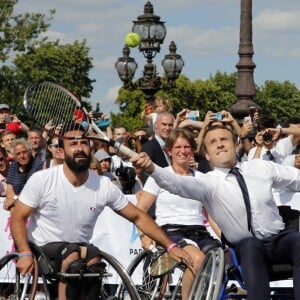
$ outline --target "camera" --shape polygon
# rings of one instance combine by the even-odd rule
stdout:
[[[121,183],[123,193],[126,194],[132,194],[136,179],[135,181],[135,179],[136,173],[134,168],[132,167],[124,167],[122,163],[120,167],[116,170],[116,174],[119,178],[120,183]]]
[[[222,113],[220,112],[212,114],[210,118],[212,119],[210,120],[214,120],[219,121],[223,119]]]
[[[267,132],[263,134],[262,137],[264,142],[271,142],[273,137],[270,133]]]

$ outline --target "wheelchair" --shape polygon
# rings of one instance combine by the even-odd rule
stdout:
[[[189,299],[192,300],[213,300],[236,299],[247,299],[247,292],[245,284],[242,277],[242,271],[239,265],[235,252],[232,248],[219,248],[217,249],[213,249],[208,252],[202,264],[195,277]],[[293,273],[293,267],[288,264],[275,264],[271,266],[270,275],[271,282],[282,280],[292,279]],[[299,230],[299,211],[291,209],[289,206],[279,206],[279,210],[284,222],[288,225],[293,225]],[[294,298],[292,288],[274,287],[271,285],[270,290],[271,292],[270,299],[275,300],[293,300]]]
[[[178,300],[182,299],[181,294],[181,286],[184,272],[186,267],[183,263],[177,262],[171,258],[169,254],[163,249],[159,247],[153,252],[142,251],[135,257],[127,269],[128,274],[130,275],[135,284],[140,298],[144,300],[157,300],[165,299]],[[215,245],[209,245],[201,250],[209,254],[210,249],[214,249],[220,245],[220,244],[217,240]],[[180,247],[183,248],[186,244],[185,240],[181,240],[176,244]],[[120,292],[122,292],[122,284],[120,287]]]
[[[108,300],[119,299],[131,299],[136,300],[140,299],[134,284],[124,268],[114,257],[107,253],[100,250],[101,262],[98,264],[97,269],[87,272],[86,265],[78,263],[75,272],[55,272],[53,265],[46,257],[41,248],[35,245],[31,245],[31,249],[33,253],[34,265],[34,270],[32,275],[26,275],[23,279],[18,271],[15,264],[19,256],[18,252],[9,253],[0,259],[0,271],[3,279],[0,283],[0,300],[33,300],[37,291],[40,286],[45,296],[43,297],[47,300],[56,299],[57,295],[57,287],[58,281],[62,279],[66,280],[67,284],[69,280],[76,278],[83,282],[88,279],[95,278],[99,280],[100,290],[98,299]],[[118,287],[121,283],[123,287],[123,293],[117,295]]]
[[[140,299],[145,300],[169,299],[173,300],[177,300],[181,299],[181,285],[183,274],[185,268],[183,264],[176,264],[176,266],[160,276],[152,276],[149,271],[149,266],[152,260],[157,257],[155,253],[150,253],[144,250],[135,257],[126,270],[131,277],[137,290]],[[121,284],[117,295],[122,296],[125,287]]]

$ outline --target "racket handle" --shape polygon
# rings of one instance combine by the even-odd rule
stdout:
[[[157,254],[158,250],[153,244],[151,244],[148,249],[150,249],[148,250],[155,254],[156,252]]]
[[[112,141],[112,146],[122,153],[129,157],[130,158],[134,157],[138,154],[136,152],[127,147],[121,143],[120,143],[117,141]]]

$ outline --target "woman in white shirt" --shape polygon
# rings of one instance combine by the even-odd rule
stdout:
[[[189,294],[194,277],[194,275],[204,259],[206,250],[219,245],[217,240],[214,240],[206,229],[205,223],[207,220],[205,212],[201,202],[190,199],[185,199],[177,195],[168,192],[157,185],[153,178],[149,177],[146,182],[142,191],[137,193],[138,207],[147,212],[155,201],[156,207],[155,211],[156,221],[166,232],[171,240],[178,242],[185,239],[187,245],[183,248],[194,258],[194,265],[193,270],[186,269],[183,280],[182,289],[182,299],[188,299]],[[166,167],[167,171],[186,176],[195,176],[193,177],[205,176],[203,174],[190,168],[190,161],[193,157],[193,154],[196,149],[196,144],[192,132],[186,129],[178,128],[172,131],[166,142],[165,149],[170,157],[172,162],[171,166]],[[148,250],[153,241],[149,238],[141,233],[140,235],[143,248]]]

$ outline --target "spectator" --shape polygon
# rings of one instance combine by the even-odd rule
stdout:
[[[0,196],[6,196],[6,183],[8,172],[9,167],[9,163],[7,159],[7,155],[5,149],[1,147],[0,148]]]
[[[112,174],[110,170],[111,166],[111,157],[105,150],[99,149],[94,155],[94,157],[96,161],[97,166],[98,174],[101,175],[108,177],[113,183],[117,184],[117,178]]]
[[[28,127],[28,126],[21,121],[15,114],[11,114],[10,108],[9,105],[5,104],[0,104],[0,132],[7,130],[13,132],[17,137],[20,131],[25,132],[27,132],[29,128]]]
[[[137,128],[133,133],[133,138],[135,142],[136,150],[137,153],[141,152],[143,144],[144,144],[149,141],[146,130],[142,128]]]
[[[171,105],[169,101],[161,96],[158,96],[154,99],[153,104],[149,103],[146,104],[142,113],[142,118],[144,122],[144,125],[147,129],[147,133],[150,137],[155,131],[155,124],[158,114],[162,113],[163,112],[171,112]]]
[[[62,149],[59,146],[59,144],[58,137],[53,136],[53,137],[48,139],[47,143],[46,156],[46,160],[44,161],[43,168],[44,169],[62,164],[64,160],[63,153]]]
[[[95,172],[96,174],[100,175],[100,165],[98,160],[93,156],[92,157],[91,162],[89,168]]]
[[[42,134],[44,133],[38,128],[30,128],[27,133],[27,139],[29,142],[31,146],[32,151],[32,155],[36,158],[35,159],[41,160],[43,163],[46,159],[46,141],[43,137]]]
[[[10,151],[12,142],[17,138],[16,134],[8,130],[6,130],[1,133],[1,146],[5,149],[7,156],[8,161],[13,161],[13,156]]]
[[[151,160],[160,166],[165,167],[170,165],[170,161],[168,156],[163,149],[166,141],[170,134],[174,126],[174,116],[169,112],[162,112],[158,114],[155,124],[155,136],[149,141],[142,146],[142,151],[147,153],[150,156]]]
[[[114,127],[113,134],[113,139],[116,140],[120,138],[126,139],[128,135],[128,133],[126,127],[123,125],[119,124]]]
[[[14,157],[14,161],[10,165],[8,173],[7,182],[7,195],[6,200],[4,204],[4,209],[8,210],[14,206],[14,202],[18,199],[18,196],[22,190],[25,184],[32,174],[37,171],[42,169],[43,165],[42,161],[34,159],[31,151],[31,147],[28,141],[23,138],[13,140],[11,147],[11,152]]]
[[[282,163],[283,159],[292,153],[300,139],[300,128],[295,127],[281,128],[275,128],[275,120],[270,117],[262,117],[258,125],[258,131],[255,139],[256,147],[251,148],[248,154],[248,160],[258,158],[266,160],[270,160],[278,163]],[[286,137],[280,138],[283,135],[287,135]]]
[[[188,269],[185,270],[182,283],[182,300],[188,299],[188,298],[195,274],[203,261],[205,254],[202,249],[212,246],[219,246],[219,243],[213,239],[207,231],[205,225],[206,218],[203,212],[204,210],[201,203],[190,199],[185,199],[175,194],[172,194],[165,190],[159,187],[153,179],[149,176],[142,191],[137,194],[138,203],[137,206],[146,212],[155,201],[156,203],[156,221],[159,226],[166,231],[167,235],[175,242],[184,240],[188,243],[184,248],[194,259],[194,266],[192,270]],[[193,135],[189,130],[178,128],[172,131],[166,142],[165,147],[172,161],[172,165],[165,168],[170,172],[186,176],[192,176],[196,178],[203,176],[201,173],[190,168],[189,164],[191,159],[196,148],[196,143]],[[153,241],[143,234],[140,234],[143,248],[148,250]]]
[[[294,142],[296,142],[297,143],[295,148],[290,155],[286,156],[282,163],[282,165],[292,166],[297,168],[300,169],[300,140]],[[287,121],[289,129],[290,128],[300,128],[300,118],[291,118]]]
[[[56,262],[57,269],[65,271],[73,261],[79,260],[83,244],[86,250],[85,263],[89,266],[99,262],[101,258],[98,248],[89,243],[98,217],[107,205],[117,213],[132,222],[152,238],[156,240],[166,248],[168,247],[170,255],[177,260],[184,260],[190,268],[192,264],[192,259],[185,251],[177,247],[153,221],[148,215],[135,207],[109,179],[103,176],[99,176],[89,169],[91,158],[91,152],[89,140],[83,136],[84,130],[79,123],[77,128],[72,126],[73,130],[63,133],[70,138],[61,141],[65,159],[63,165],[38,172],[31,177],[23,190],[12,214],[11,225],[11,232],[17,248],[21,252],[31,253],[28,240],[42,247],[48,257]],[[73,283],[69,282],[67,292],[65,281],[61,280],[59,284],[59,292],[58,299],[79,299],[81,279],[74,279]],[[33,259],[29,255],[18,258],[17,267],[23,277],[33,266]],[[87,299],[98,299],[99,278],[96,278],[89,283]],[[30,216],[30,223],[26,228],[26,221]]]

